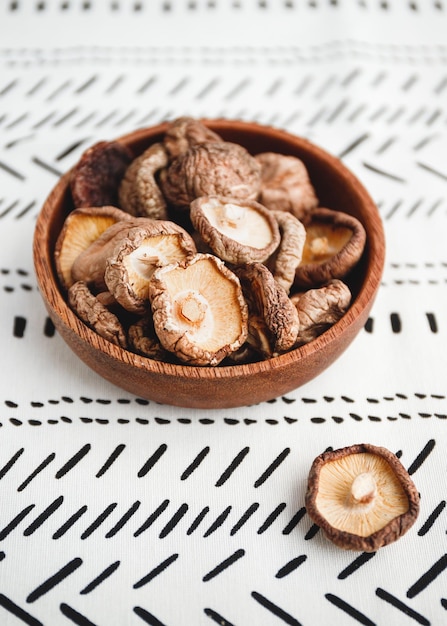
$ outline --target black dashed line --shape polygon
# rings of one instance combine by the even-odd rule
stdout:
[[[207,582],[223,572],[225,570],[245,555],[245,550],[241,549],[237,549],[234,553],[219,564],[209,572],[202,578],[203,582]]]
[[[166,559],[142,578],[133,585],[133,589],[138,589],[142,587],[150,582],[157,576],[167,569],[170,565],[176,561],[179,555],[176,553]]]
[[[109,515],[113,512],[117,505],[117,503],[113,503],[108,505],[104,511],[91,523],[81,535],[81,539],[84,540],[88,538],[105,520]]]
[[[0,592],[0,604],[3,608],[29,626],[44,626],[41,622],[19,606],[6,596]]]
[[[137,500],[120,519],[113,527],[111,530],[106,533],[105,537],[110,538],[116,535],[136,512],[140,506],[141,502]]]
[[[406,596],[411,599],[413,598],[427,588],[447,567],[447,554],[445,554],[439,559],[434,563],[432,567],[426,572],[408,589]]]
[[[97,626],[82,614],[67,604],[62,602],[59,607],[62,614],[69,619],[78,626]]]
[[[82,516],[87,510],[87,506],[84,505],[77,511],[53,534],[52,539],[56,540],[63,536]]]
[[[306,511],[305,507],[302,507],[302,508],[298,510],[283,530],[282,534],[286,535],[290,534],[293,530],[303,518],[305,516],[306,512]]]
[[[285,565],[281,567],[275,575],[275,577],[279,579],[283,578],[288,575],[295,570],[307,560],[307,555],[301,555],[286,563]]]
[[[169,505],[169,500],[165,499],[157,508],[146,520],[134,533],[134,537],[137,537],[150,527],[155,521],[164,511]]]
[[[267,468],[259,478],[254,482],[254,487],[257,488],[266,482],[266,481],[273,473],[282,463],[289,454],[290,452],[290,448],[285,448]]]
[[[344,569],[340,573],[337,577],[338,579],[343,580],[347,578],[368,562],[375,556],[376,552],[372,552],[368,553],[363,553],[355,559]]]
[[[258,592],[254,591],[250,594],[259,604],[269,611],[274,615],[290,626],[301,626],[300,622],[280,607],[264,596]]]
[[[62,505],[63,501],[63,496],[60,496],[52,502],[23,532],[24,536],[28,536],[32,534],[45,523],[48,518]]]
[[[205,517],[209,511],[210,510],[208,506],[205,506],[200,513],[199,513],[190,526],[187,531],[187,535],[191,535],[198,527]]]
[[[211,449],[207,446],[201,450],[192,462],[184,471],[181,476],[181,481],[186,480],[201,463],[208,454]]]
[[[141,478],[147,475],[147,474],[154,466],[159,460],[166,451],[167,449],[167,444],[162,444],[146,462],[138,472],[137,477]]]
[[[433,439],[430,439],[419,454],[407,470],[410,475],[414,474],[421,466],[432,452],[437,442]]]
[[[55,479],[60,479],[65,475],[83,459],[89,452],[91,448],[91,444],[86,444],[57,471],[55,475]]]
[[[56,456],[55,453],[51,453],[22,483],[18,487],[17,491],[23,491],[32,480],[52,462]]]
[[[229,506],[216,518],[216,519],[207,530],[203,535],[205,538],[209,536],[213,533],[221,526],[222,526],[225,521],[230,513],[233,507]]]
[[[114,573],[118,568],[120,564],[120,561],[116,561],[109,566],[91,582],[83,588],[80,592],[81,595],[85,595],[91,592]]]
[[[362,613],[351,605],[337,596],[331,593],[325,594],[325,598],[335,606],[343,611],[348,615],[357,621],[365,626],[376,626],[375,623]]]
[[[228,467],[226,469],[219,478],[215,484],[216,488],[222,486],[230,477],[241,463],[250,450],[248,446],[239,452]]]
[[[30,512],[36,506],[33,504],[27,506],[8,523],[0,532],[0,541],[3,541],[20,523]]]
[[[183,503],[176,512],[169,522],[165,526],[159,534],[159,538],[162,539],[166,537],[177,525],[186,513],[188,510],[188,505],[185,503]]]
[[[22,448],[18,450],[0,470],[0,480],[5,476],[7,472],[11,469],[23,453],[24,452],[24,448]],[[15,407],[19,406],[18,405],[11,403],[7,403],[9,407],[10,406],[12,405]]]
[[[416,621],[423,626],[430,626],[430,621],[410,607],[402,602],[394,596],[388,592],[381,588],[376,588],[376,595],[381,599],[385,601]]]
[[[67,564],[28,595],[27,600],[28,603],[32,603],[44,595],[60,583],[82,565],[82,559],[78,558],[75,558]]]
[[[232,536],[237,533],[240,529],[256,511],[259,507],[259,503],[253,503],[244,513],[238,521],[233,527],[230,532],[231,537]]]

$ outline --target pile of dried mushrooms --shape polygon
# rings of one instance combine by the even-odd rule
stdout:
[[[200,121],[184,116],[169,123],[163,139],[135,157],[127,147],[117,141],[99,142],[86,151],[71,172],[70,186],[74,208],[67,217],[55,247],[55,263],[61,285],[66,291],[69,305],[85,323],[103,337],[128,350],[158,360],[203,366],[245,363],[271,358],[313,340],[343,316],[351,302],[351,292],[343,280],[360,259],[366,242],[365,229],[355,217],[320,206],[304,163],[297,157],[270,152],[252,155],[242,146],[224,140]]]

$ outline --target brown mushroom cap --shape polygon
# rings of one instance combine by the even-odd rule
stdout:
[[[297,345],[302,345],[314,339],[321,334],[340,319],[345,313],[349,307],[351,300],[351,293],[347,285],[338,279],[334,279],[327,284],[318,288],[310,289],[302,293],[295,294],[291,296],[291,300],[297,308],[299,320],[299,334],[297,340]]]
[[[235,267],[234,271],[240,279],[244,295],[249,307],[249,332],[248,341],[267,358],[274,356],[290,349],[295,345],[299,329],[299,322],[297,310],[284,289],[280,286],[266,266],[260,263],[251,263]]]
[[[395,455],[385,448],[366,444],[358,444],[334,451],[325,452],[314,460],[309,473],[306,497],[306,506],[309,516],[324,532],[331,541],[342,548],[372,552],[398,539],[414,524],[419,512],[419,494],[408,473]]]
[[[239,200],[235,198],[218,196],[205,196],[192,201],[190,208],[191,222],[202,238],[215,254],[225,261],[232,263],[263,262],[273,253],[280,243],[280,234],[277,220],[273,214],[256,201],[244,200]]]
[[[155,331],[163,346],[183,361],[195,365],[217,365],[230,353],[236,351],[245,341],[247,334],[247,308],[238,279],[219,258],[209,254],[198,254],[178,264],[163,267],[155,271],[149,285],[149,290]]]
[[[125,234],[137,218],[130,217],[128,220],[122,220],[113,224],[107,228],[84,250],[74,259],[71,270],[71,277],[73,282],[82,281],[86,282],[95,292],[106,291],[107,286],[104,280],[104,274],[107,262],[115,247]]]
[[[306,167],[302,161],[296,157],[271,152],[257,154],[255,158],[261,166],[261,176],[262,180],[259,201],[270,209],[278,211],[288,211],[301,220],[305,219],[309,212],[317,207],[318,201],[315,191],[310,181]]]
[[[163,142],[171,160],[184,153],[191,147],[201,143],[219,141],[223,141],[221,137],[202,123],[201,121],[191,117],[183,116],[170,122],[164,135]]]
[[[120,206],[131,215],[148,217],[156,219],[168,219],[166,202],[155,178],[156,173],[168,165],[168,155],[162,143],[157,143],[152,145],[130,163],[119,186],[119,198]]]
[[[129,326],[127,333],[129,349],[145,357],[160,361],[167,362],[172,361],[172,354],[163,348],[154,330],[152,318],[147,314]]]
[[[152,220],[148,218],[135,218],[137,221],[123,233],[112,252],[107,258],[104,274],[104,282],[117,301],[128,311],[143,314],[151,307],[148,298],[148,285],[154,271],[157,267],[174,263],[196,253],[196,249],[193,239],[185,230],[174,222],[162,220]]]
[[[313,211],[306,225],[306,239],[301,262],[295,273],[295,285],[308,287],[326,283],[333,278],[344,278],[359,260],[363,252],[366,241],[366,233],[364,227],[358,219],[346,213],[325,208],[318,208]]]
[[[258,195],[260,184],[260,166],[243,146],[229,142],[207,142],[195,145],[172,161],[169,167],[162,171],[160,175],[160,183],[162,191],[167,201],[175,207],[181,209],[188,209],[191,202],[198,197],[209,195],[222,195],[242,199],[254,199]]]
[[[131,216],[117,208],[112,206],[88,207],[76,209],[68,215],[56,242],[54,256],[57,274],[63,287],[67,290],[74,281],[72,277],[72,267],[76,258],[83,252],[111,226],[118,222],[129,220]]]
[[[118,206],[118,189],[120,181],[133,157],[131,150],[126,146],[116,141],[102,141],[95,144],[86,150],[72,170],[70,184],[74,207],[97,206],[104,206],[109,205]]]
[[[71,286],[68,291],[68,301],[69,305],[79,318],[103,338],[123,348],[127,348],[127,339],[125,331],[118,317],[105,306],[90,290],[86,283],[82,281],[78,281]]]
[[[306,231],[304,226],[293,214],[282,211],[271,211],[275,218],[278,224],[280,235],[280,242],[278,247],[272,257],[268,259],[267,265],[271,271],[275,279],[285,290],[288,294],[294,283],[296,269],[301,262],[306,236]]]

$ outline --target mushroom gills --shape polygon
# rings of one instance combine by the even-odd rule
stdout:
[[[329,224],[320,223],[318,224],[309,224],[306,229],[307,233],[301,264],[315,263],[320,264],[325,262],[334,256],[344,248],[351,238],[354,232],[350,229],[339,226],[334,227]]]
[[[162,234],[144,239],[137,248],[127,255],[123,261],[129,276],[135,275],[148,282],[157,267],[179,261],[185,258],[185,252],[179,242],[179,236],[174,234]]]
[[[241,321],[240,307],[237,301],[236,287],[234,283],[223,279],[215,265],[206,261],[193,263],[185,269],[181,267],[176,268],[168,267],[162,272],[164,281],[172,303],[171,317],[166,327],[167,330],[175,330],[186,333],[194,343],[200,345],[202,349],[212,351],[218,349],[228,341],[228,337],[236,338],[240,335]]]
[[[219,231],[228,237],[243,245],[247,245],[254,248],[263,249],[271,242],[272,236],[271,227],[265,218],[257,211],[250,207],[229,202],[222,202],[217,199],[211,199],[202,205],[202,209],[210,224]]]
[[[409,508],[409,501],[399,481],[386,460],[370,453],[361,453],[326,463],[321,469],[316,505],[319,511],[334,528],[363,537],[367,537],[383,528],[393,519],[407,512]]]

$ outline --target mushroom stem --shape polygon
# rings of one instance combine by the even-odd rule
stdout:
[[[236,228],[241,225],[244,220],[245,222],[246,212],[243,207],[236,205],[232,203],[225,203],[222,208],[222,214],[220,218],[221,224],[229,227]]]
[[[363,472],[356,476],[351,485],[350,495],[354,504],[368,504],[373,501],[377,493],[377,487],[376,482],[372,474],[368,472]]]
[[[189,322],[193,324],[198,325],[204,320],[206,312],[206,304],[199,298],[193,293],[189,293],[179,304],[179,310],[181,315]]]
[[[317,237],[312,240],[310,244],[310,247],[313,257],[316,258],[323,256],[327,254],[329,250],[329,242],[327,236],[320,236],[322,237]]]

